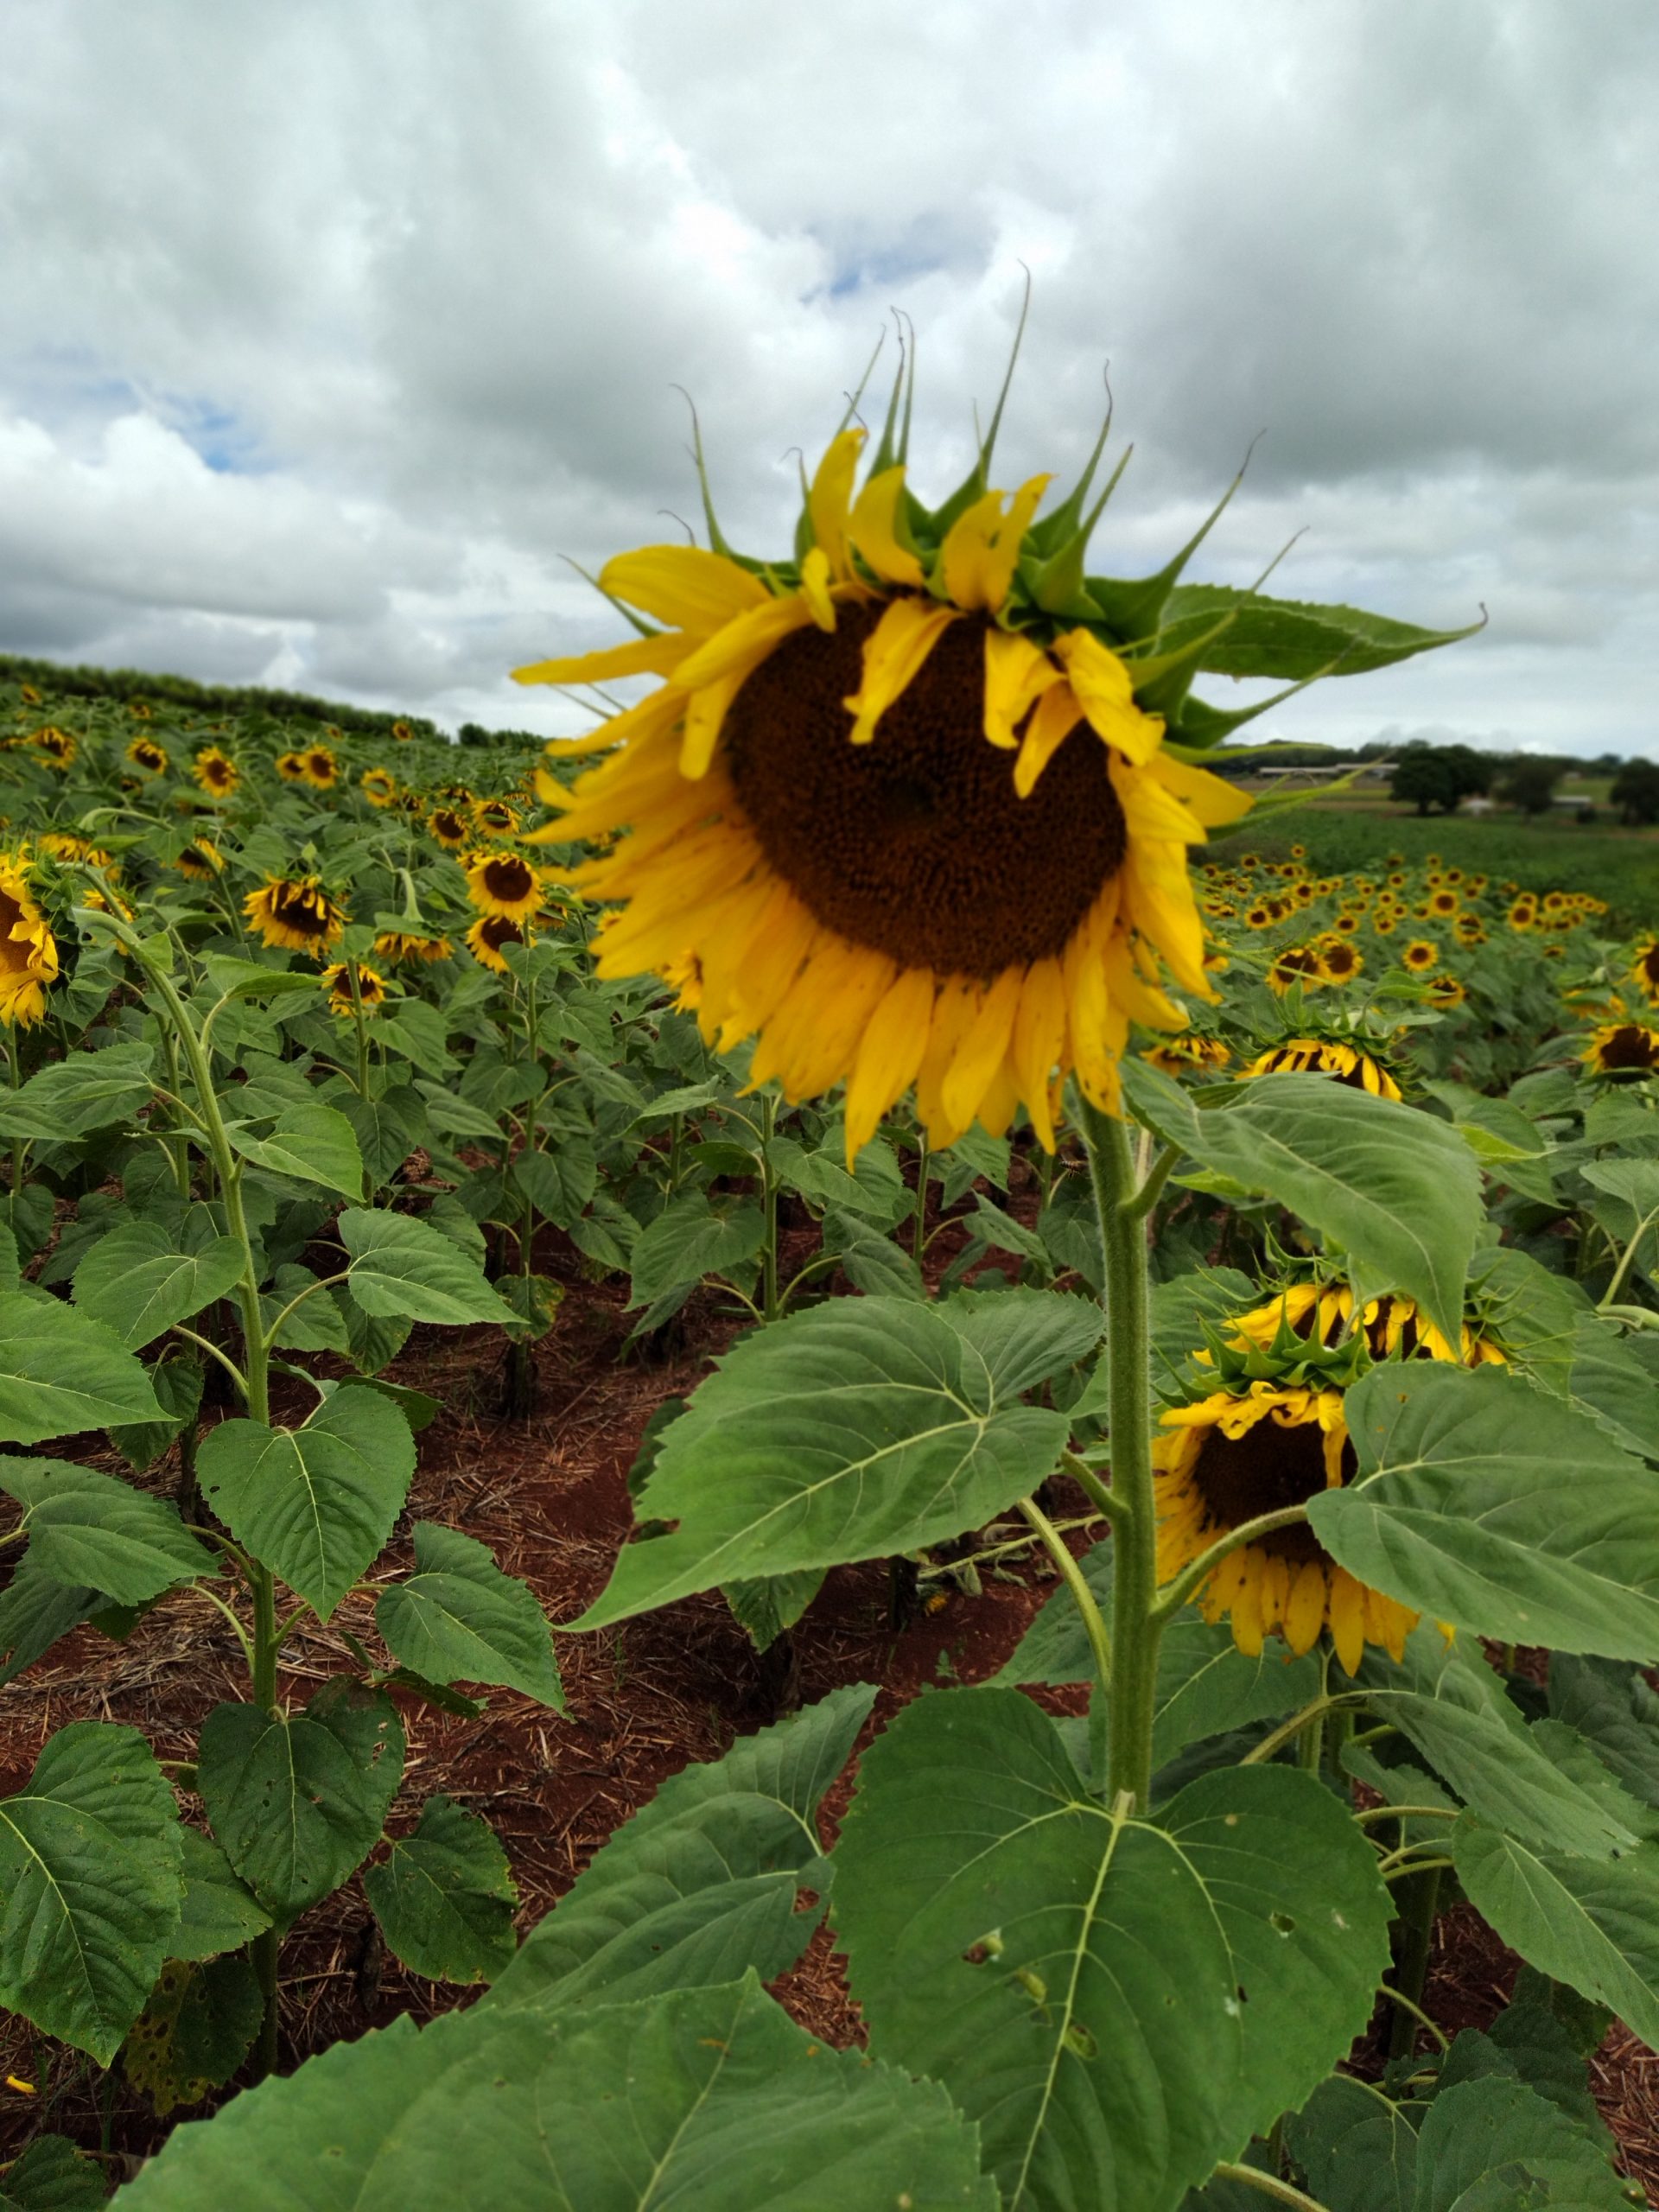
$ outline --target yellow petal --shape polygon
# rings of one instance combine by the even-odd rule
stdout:
[[[1007,1054],[993,1074],[980,1101],[976,1117],[981,1128],[992,1138],[1003,1137],[1011,1125],[1020,1103],[1020,1086],[1010,1054]]]
[[[1344,1569],[1333,1567],[1331,1576],[1329,1613],[1332,1641],[1339,1662],[1351,1677],[1356,1674],[1363,1654],[1365,1634],[1365,1605],[1363,1587]]]
[[[944,1110],[942,1088],[958,1049],[978,1009],[981,996],[976,986],[960,978],[950,977],[941,984],[932,1015],[927,1044],[916,1079],[916,1109],[927,1131],[930,1144],[936,1149],[944,1148],[962,1135],[968,1123],[952,1120]]]
[[[1223,826],[1242,818],[1255,804],[1253,798],[1222,778],[1173,759],[1160,748],[1146,764],[1147,771],[1182,802],[1205,829]]]
[[[1252,1546],[1241,1555],[1242,1570],[1231,1605],[1231,1625],[1236,1645],[1246,1656],[1259,1657],[1263,1642],[1262,1556]]]
[[[1060,1058],[1066,1027],[1066,1000],[1060,960],[1051,957],[1034,963],[1027,976],[1014,1026],[1012,1051],[1020,1092],[1039,1142],[1046,1152],[1054,1151],[1054,1131],[1049,1111],[1050,1073]]]
[[[821,546],[815,546],[807,552],[801,569],[801,594],[810,608],[813,620],[825,632],[833,632],[836,626],[836,613],[830,594],[830,569],[828,557]]]
[[[1061,671],[1028,637],[988,626],[986,632],[984,734],[989,743],[1008,751],[1019,745],[1018,727],[1034,703],[1061,680]]]
[[[730,620],[771,596],[760,580],[725,557],[696,547],[664,545],[643,548],[613,557],[601,572],[600,585],[607,593],[699,638],[710,636]]]
[[[943,1103],[948,1116],[964,1129],[977,1116],[987,1089],[999,1072],[1008,1047],[1026,971],[1018,966],[1003,970],[990,986],[964,1036],[943,1085]]]
[[[670,675],[693,649],[696,640],[682,633],[665,633],[580,655],[545,660],[512,671],[513,680],[523,684],[542,683],[560,684],[587,683],[648,673]]]
[[[1003,493],[988,492],[964,510],[947,532],[941,551],[942,573],[948,597],[963,610],[995,612],[1002,606],[1017,563],[1023,535],[1051,478],[1046,474],[1029,480],[1014,497],[1009,513],[1003,514]]]
[[[686,702],[680,761],[682,775],[693,782],[704,777],[711,765],[727,712],[751,669],[747,667],[729,671],[696,691]]]
[[[955,611],[912,595],[891,600],[863,646],[861,690],[842,702],[855,720],[849,740],[855,744],[870,743],[880,715],[900,696],[919,671],[944,629],[955,619]]]
[[[1303,1562],[1291,1588],[1283,1618],[1284,1634],[1294,1656],[1300,1656],[1311,1649],[1319,1635],[1325,1616],[1327,1592],[1324,1568],[1317,1560]]]
[[[767,656],[783,639],[813,618],[809,602],[798,594],[777,597],[767,595],[725,624],[683,663],[675,677],[677,688],[689,691],[715,682],[735,671],[746,674]]]
[[[1050,760],[1083,716],[1071,686],[1062,680],[1041,697],[1027,728],[1014,770],[1015,795],[1022,798],[1028,797]]]
[[[898,520],[904,495],[905,468],[899,464],[869,478],[853,508],[848,527],[849,538],[872,572],[883,582],[918,591],[925,586],[925,576],[919,560],[899,539]]]
[[[1014,496],[1008,515],[1001,524],[982,573],[988,596],[985,603],[989,611],[999,611],[1006,599],[1018,563],[1024,536],[1052,476],[1041,474],[1028,480]]]
[[[846,1158],[849,1171],[859,1152],[873,1138],[883,1113],[911,1084],[919,1070],[925,1050],[935,995],[935,983],[931,970],[918,969],[902,971],[877,1007],[859,1044],[846,1102]]]
[[[1065,664],[1084,715],[1099,735],[1138,766],[1149,760],[1161,743],[1165,726],[1160,719],[1143,714],[1134,701],[1130,673],[1122,659],[1105,647],[1089,631],[1078,629],[1056,639],[1052,649]]]
[[[859,457],[866,434],[857,428],[840,432],[827,449],[819,464],[808,495],[808,512],[817,549],[823,552],[830,573],[840,582],[850,575],[846,543],[849,508]]]

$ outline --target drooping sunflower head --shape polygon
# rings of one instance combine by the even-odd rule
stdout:
[[[305,749],[302,756],[303,780],[314,788],[321,791],[332,790],[339,780],[339,768],[335,754],[328,746],[318,745]]]
[[[126,749],[125,759],[148,774],[159,774],[165,772],[168,765],[168,756],[165,748],[153,737],[142,735],[134,739]]]
[[[526,942],[526,931],[520,923],[507,915],[483,915],[466,931],[465,941],[476,960],[496,974],[507,975],[510,971],[503,952],[503,946]]]
[[[435,963],[449,957],[454,948],[447,937],[400,929],[383,931],[375,936],[373,948],[376,955],[390,962]]]
[[[1637,1080],[1659,1073],[1659,1029],[1635,1020],[1605,1025],[1596,1029],[1580,1057],[1593,1074],[1610,1079]]]
[[[398,796],[396,779],[387,768],[373,767],[365,772],[359,779],[359,787],[372,805],[383,810],[392,805]]]
[[[48,724],[34,731],[27,741],[28,751],[52,769],[66,772],[75,760],[79,748],[79,741],[74,734],[55,725]]]
[[[40,834],[35,842],[40,851],[60,861],[82,862],[108,870],[114,866],[113,855],[86,837],[67,831],[48,830]]]
[[[202,748],[195,756],[193,766],[194,777],[204,791],[215,798],[227,798],[233,794],[240,780],[240,772],[236,765],[222,749],[215,745]]]
[[[295,784],[302,784],[308,781],[306,757],[302,751],[287,750],[277,755],[274,764],[278,777],[283,781]]]
[[[1465,912],[1458,916],[1453,924],[1453,932],[1459,943],[1466,949],[1471,949],[1485,942],[1486,933],[1484,925],[1478,915]]]
[[[1659,935],[1637,945],[1630,971],[1630,976],[1650,1003],[1659,1007]]]
[[[447,850],[458,850],[470,841],[471,828],[467,817],[450,804],[435,808],[428,817],[427,828],[436,842]]]
[[[243,910],[268,948],[296,950],[320,958],[341,938],[348,916],[346,909],[327,894],[315,877],[297,879],[270,879],[245,898]]]
[[[397,720],[393,721],[391,727],[391,734],[395,741],[404,742],[410,741],[415,735],[413,728],[406,721]]]
[[[1281,995],[1296,985],[1306,990],[1317,988],[1327,979],[1319,950],[1310,945],[1290,945],[1279,951],[1268,971],[1267,982],[1275,995]]]
[[[210,881],[224,872],[226,861],[217,846],[207,837],[199,837],[184,848],[173,862],[174,867],[190,880]]]
[[[1379,1096],[1397,1101],[1402,1096],[1397,1081],[1376,1056],[1353,1040],[1334,1037],[1315,1038],[1303,1036],[1286,1039],[1264,1052],[1240,1073],[1241,1081],[1282,1072],[1325,1074],[1351,1087],[1365,1090]]]
[[[25,682],[20,685],[19,694],[20,702],[25,706],[39,706],[42,702],[42,693],[35,684]]]
[[[479,831],[489,837],[504,837],[516,835],[520,826],[519,814],[505,798],[479,799],[473,807],[474,822]]]
[[[0,1025],[26,1027],[43,1018],[47,991],[59,974],[59,957],[55,938],[32,894],[27,866],[16,858],[0,856]]]
[[[373,1014],[385,1005],[389,995],[385,979],[372,969],[360,963],[355,964],[357,995],[353,996],[352,963],[341,963],[325,967],[319,982],[327,994],[330,1010],[339,1016],[351,1019],[359,1008],[365,1014]]]
[[[521,855],[513,852],[484,852],[474,855],[466,866],[468,895],[476,910],[486,916],[499,916],[519,922],[539,907],[543,894],[541,873]]]
[[[1225,1067],[1232,1058],[1229,1047],[1220,1039],[1190,1030],[1160,1039],[1156,1045],[1144,1051],[1141,1057],[1164,1072],[1177,1077],[1184,1073],[1200,1075]]]

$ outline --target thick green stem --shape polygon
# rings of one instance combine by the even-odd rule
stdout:
[[[1162,1624],[1156,1612],[1156,1531],[1151,1449],[1147,1267],[1144,1229],[1133,1208],[1136,1197],[1128,1132],[1123,1123],[1081,1102],[1080,1109],[1103,1248],[1112,1496],[1121,1512],[1114,1534],[1114,1609],[1107,1794],[1114,1799],[1127,1794],[1143,1809],[1149,1798],[1157,1656]]]
[[[925,1221],[930,1150],[925,1128],[918,1128],[918,1162],[916,1195],[916,1209],[912,1235],[912,1257],[918,1270],[921,1268],[925,1250],[926,1237]]]
[[[1410,1875],[1402,1906],[1403,1929],[1393,1993],[1396,1999],[1389,2046],[1390,2057],[1408,2056],[1414,2045],[1431,1952],[1441,1882],[1442,1865],[1434,1865]]]
[[[760,1157],[764,1217],[763,1270],[763,1318],[769,1322],[779,1319],[779,1183],[769,1156],[769,1146],[776,1128],[777,1101],[770,1090],[762,1095],[762,1141]]]

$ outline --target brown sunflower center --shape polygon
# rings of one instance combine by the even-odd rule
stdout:
[[[536,879],[528,864],[517,857],[508,856],[490,861],[484,870],[483,881],[491,896],[505,902],[517,903],[529,898],[536,888]]]
[[[1281,1427],[1268,1415],[1236,1440],[1215,1427],[1206,1432],[1192,1477],[1204,1503],[1209,1525],[1222,1529],[1233,1529],[1258,1516],[1306,1502],[1326,1489],[1323,1431],[1315,1421],[1292,1427]],[[1295,1524],[1259,1539],[1261,1549],[1298,1564],[1325,1556],[1307,1526]],[[1342,1465],[1344,1481],[1351,1477],[1355,1465],[1351,1446],[1344,1445]]]
[[[1600,1048],[1598,1063],[1605,1070],[1650,1070],[1659,1066],[1659,1035],[1640,1025],[1630,1024],[1616,1028]]]
[[[14,939],[12,931],[24,918],[20,902],[9,893],[0,890],[0,975],[16,976],[29,972],[32,949],[27,941]]]
[[[731,776],[765,855],[820,923],[906,965],[981,977],[1060,951],[1123,861],[1128,839],[1123,814],[1109,778],[1105,748],[1083,724],[1060,746],[1028,798],[1015,796],[1013,755],[989,746],[983,734],[986,622],[976,617],[952,621],[866,747],[849,743],[851,719],[842,702],[861,688],[862,648],[878,611],[842,607],[835,632],[806,627],[793,633],[743,682],[723,724]]]
[[[522,930],[518,923],[510,917],[496,916],[486,918],[479,927],[478,933],[482,941],[493,950],[499,951],[505,944],[523,942]]]
[[[284,887],[274,890],[271,896],[270,910],[274,918],[287,928],[302,936],[326,936],[331,922],[327,905],[321,894],[309,887]]]

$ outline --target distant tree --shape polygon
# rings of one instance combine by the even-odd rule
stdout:
[[[1564,772],[1561,764],[1546,756],[1519,756],[1511,762],[1502,785],[1502,797],[1529,817],[1549,810],[1554,791]]]
[[[1391,796],[1414,804],[1421,817],[1433,811],[1452,812],[1464,797],[1484,794],[1491,785],[1493,766],[1492,761],[1465,746],[1433,747],[1415,743],[1401,753],[1390,780]]]
[[[1611,785],[1609,798],[1620,810],[1621,818],[1626,824],[1636,826],[1659,822],[1659,761],[1635,759],[1624,763]]]

